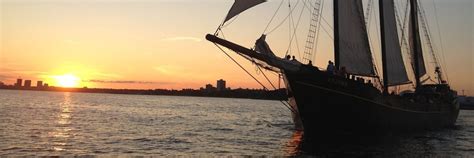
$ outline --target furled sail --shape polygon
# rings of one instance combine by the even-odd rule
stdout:
[[[415,32],[417,32],[415,35],[412,27],[410,27],[409,34],[409,39],[410,51],[413,71],[416,72],[415,67],[416,64],[413,62],[418,61],[418,66],[419,76],[416,76],[418,79],[426,74],[426,70],[424,61],[422,47],[421,42],[421,38],[418,30]],[[418,29],[419,27],[417,22],[415,22],[416,24],[416,28]],[[416,47],[414,43],[414,42],[416,39],[417,42]],[[418,49],[416,49],[418,53],[415,53],[415,47]],[[410,25],[412,25],[411,22],[413,20],[410,20]],[[415,15],[418,16],[418,15],[419,14]],[[414,59],[417,58],[417,60]],[[415,55],[418,54],[417,56]]]
[[[384,26],[383,28],[385,40],[383,40],[385,44],[385,49],[381,51],[385,52],[386,60],[386,71],[387,75],[386,75],[389,85],[398,85],[407,83],[410,81],[408,77],[401,52],[401,48],[398,34],[397,29],[395,13],[395,9],[394,0],[383,0],[382,6],[383,8],[383,16],[382,18]]]
[[[266,39],[266,35],[263,35],[256,41],[255,46],[255,51],[269,56],[275,56],[275,55],[271,49],[268,44],[265,40]]]
[[[265,0],[235,0],[235,1],[229,12],[226,17],[224,21],[224,23],[235,16],[252,7],[262,3],[267,1]]]
[[[337,0],[337,10],[336,14],[337,24],[336,28],[339,36],[337,37],[335,42],[338,42],[338,52],[339,59],[335,59],[340,68],[346,67],[346,71],[350,73],[355,74],[369,76],[374,76],[375,74],[369,43],[367,31],[364,17],[362,4],[362,0]]]

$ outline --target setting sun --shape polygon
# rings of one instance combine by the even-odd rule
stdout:
[[[70,74],[63,74],[65,75],[56,76],[54,77],[56,81],[56,84],[61,87],[77,87],[79,84],[80,78],[74,75]]]

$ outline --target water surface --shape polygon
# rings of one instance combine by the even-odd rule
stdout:
[[[301,133],[294,130],[289,111],[277,101],[242,99],[132,95],[102,94],[59,92],[22,91],[10,90],[0,90],[0,155],[13,155],[17,156],[28,155],[48,156],[61,155],[128,155],[132,156],[153,155],[215,155],[219,156],[238,155],[272,155],[283,156],[300,155],[323,156],[373,156],[377,157],[418,156],[471,156],[474,151],[474,113],[470,111],[461,112],[457,126],[452,129],[424,132],[401,136],[390,135],[381,137],[358,137],[342,141],[324,142],[302,142]]]

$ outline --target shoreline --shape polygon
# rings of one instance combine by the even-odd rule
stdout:
[[[0,88],[0,89],[9,90],[41,91],[56,92],[68,92],[91,93],[116,94],[137,95],[151,95],[174,96],[180,96],[203,97],[228,98],[243,98],[248,99],[271,100],[286,100],[286,89],[282,88],[282,89],[267,91],[259,89],[244,89],[240,88],[221,91],[200,89],[201,90],[189,89],[176,90],[160,89],[122,89],[100,88],[74,88],[52,87],[44,87],[40,88],[34,87],[24,87],[4,86]]]

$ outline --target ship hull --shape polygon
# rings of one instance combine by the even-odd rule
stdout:
[[[298,113],[294,116],[295,122],[301,122],[304,130],[305,136],[317,136],[321,133],[356,132],[399,131],[405,131],[429,129],[451,126],[455,124],[459,111],[459,104],[454,100],[450,102],[442,103],[437,103],[437,107],[431,107],[422,103],[403,101],[408,99],[392,96],[383,96],[380,91],[369,84],[362,81],[357,81],[346,78],[328,74],[322,71],[312,71],[311,73],[299,72],[284,72],[285,80],[291,105]]]
[[[360,131],[399,130],[403,131],[410,130],[430,129],[451,126],[455,124],[459,111],[459,104],[456,100],[455,92],[452,91],[447,84],[431,85],[418,85],[415,92],[411,95],[404,96],[394,95],[382,95],[379,89],[375,88],[371,83],[330,74],[324,71],[320,71],[315,67],[308,65],[303,65],[297,61],[284,59],[277,57],[271,53],[260,53],[254,50],[246,48],[221,38],[208,34],[205,39],[226,47],[245,57],[251,58],[254,63],[270,70],[274,70],[267,67],[272,67],[279,70],[283,74],[288,92],[289,103],[292,108],[294,121],[297,128],[303,129],[306,137],[313,135],[317,136],[321,133],[330,133]],[[253,58],[266,64],[262,65],[254,61]]]

